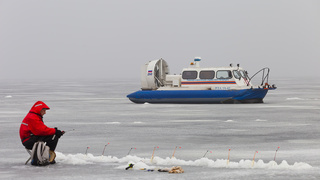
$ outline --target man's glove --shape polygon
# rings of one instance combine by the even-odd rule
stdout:
[[[59,138],[66,132],[59,130],[56,128],[55,127],[56,130],[55,135]]]

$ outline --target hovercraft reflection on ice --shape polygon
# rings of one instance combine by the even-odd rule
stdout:
[[[269,72],[269,68],[264,68],[259,71],[250,78],[248,76],[247,72],[239,66],[233,67],[231,63],[229,67],[220,67],[204,68],[200,67],[201,58],[195,58],[190,67],[188,68],[184,68],[181,75],[169,75],[169,69],[166,61],[162,59],[150,61],[142,67],[141,80],[142,90],[126,95],[133,103],[213,103],[263,103],[263,99],[269,90],[272,90],[276,89],[275,85],[270,86],[268,83]],[[258,73],[262,73],[262,80],[261,85],[254,86],[251,81]]]

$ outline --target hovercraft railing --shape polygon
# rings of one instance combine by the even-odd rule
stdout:
[[[269,74],[270,70],[267,66],[266,68],[264,68],[255,73],[254,75],[250,77],[248,82],[247,85],[249,85],[252,79],[258,74],[262,72],[261,86],[269,86],[268,82],[269,78]]]

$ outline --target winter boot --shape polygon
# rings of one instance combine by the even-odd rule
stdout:
[[[55,159],[56,155],[54,151],[50,150],[49,153],[49,163],[51,164],[55,164],[56,163]]]

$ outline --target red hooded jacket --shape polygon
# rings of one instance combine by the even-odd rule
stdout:
[[[50,128],[46,126],[43,122],[43,118],[40,113],[41,110],[44,109],[50,109],[46,104],[41,101],[39,101],[35,103],[27,115],[23,120],[20,127],[20,132],[19,130],[21,141],[23,142],[27,141],[30,137],[31,135],[42,136],[46,136],[55,134],[56,130],[54,128]]]

